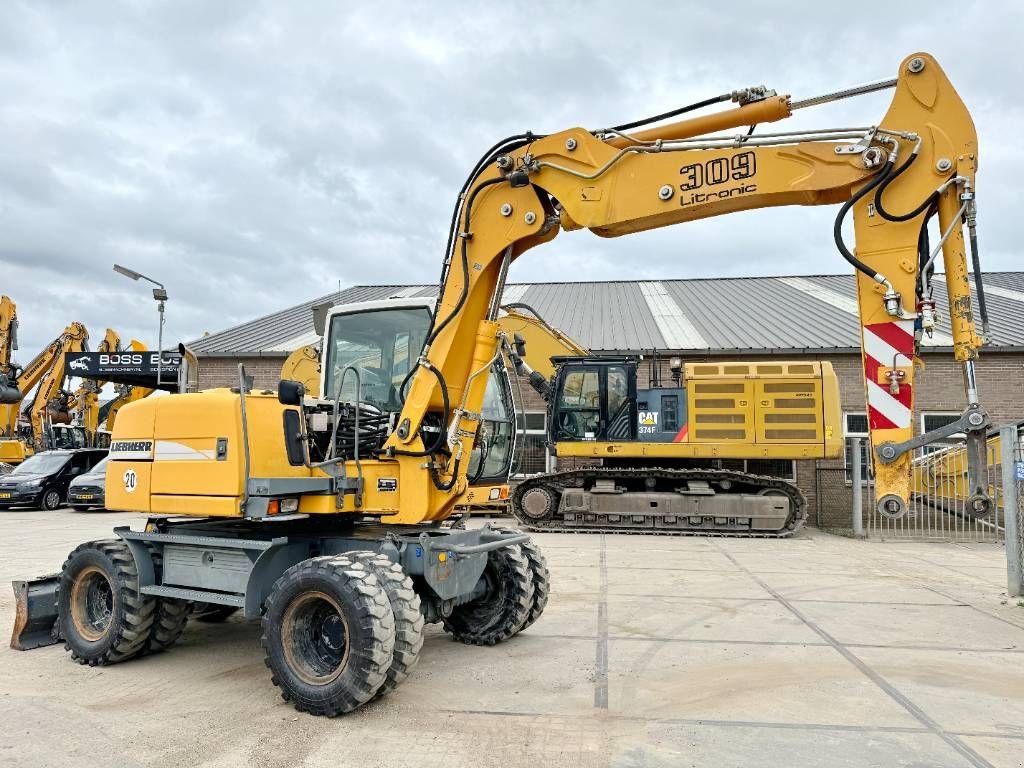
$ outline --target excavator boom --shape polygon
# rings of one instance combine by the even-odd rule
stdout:
[[[833,234],[840,252],[857,271],[857,293],[863,342],[864,378],[880,512],[897,516],[906,511],[911,485],[910,450],[931,437],[913,435],[912,417],[916,351],[922,334],[932,334],[937,322],[931,277],[939,251],[943,256],[951,315],[948,319],[956,359],[963,365],[967,403],[959,427],[982,446],[988,419],[979,402],[973,362],[983,341],[974,325],[963,224],[973,233],[977,139],[971,116],[935,59],[920,52],[904,59],[895,80],[877,85],[895,90],[888,112],[873,125],[792,132],[707,134],[785,117],[786,113],[849,93],[795,102],[786,97],[745,93],[738,108],[633,134],[622,128],[594,132],[579,127],[547,136],[513,136],[481,161],[461,196],[445,266],[438,311],[394,432],[385,446],[393,456],[424,450],[421,428],[428,413],[444,418],[454,439],[446,446],[454,456],[467,451],[476,432],[472,415],[481,397],[481,383],[470,376],[499,349],[498,301],[511,261],[563,231],[585,228],[601,236],[612,237],[745,210],[786,205],[842,204]],[[972,509],[980,515],[992,508],[980,472],[974,471]],[[943,238],[933,251],[927,246],[925,224],[936,214]],[[842,221],[853,213],[856,252],[843,241]],[[448,504],[438,499],[439,508],[416,514],[417,519],[443,517]],[[451,460],[446,472],[459,474]],[[459,407],[445,408],[445,397]],[[411,512],[398,517],[411,523]]]

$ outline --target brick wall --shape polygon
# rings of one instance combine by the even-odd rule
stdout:
[[[201,390],[219,387],[238,387],[238,363],[244,363],[246,374],[254,377],[254,388],[276,390],[281,377],[281,368],[284,362],[284,357],[278,358],[253,357],[243,358],[225,358],[203,357],[199,359],[198,385]]]

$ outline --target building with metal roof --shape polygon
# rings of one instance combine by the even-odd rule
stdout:
[[[860,346],[854,278],[851,274],[771,277],[709,278],[677,280],[509,284],[504,291],[503,303],[523,302],[534,308],[541,316],[595,352],[617,353],[650,349],[701,355],[841,352],[859,352]],[[360,285],[313,299],[303,303],[206,336],[189,344],[200,357],[285,357],[290,351],[318,340],[312,324],[312,307],[390,298],[437,297],[437,285]],[[1024,351],[1024,272],[985,273],[983,280],[992,323],[990,350]],[[953,346],[947,329],[940,327],[924,344],[937,350]],[[940,319],[947,311],[943,278],[937,275],[936,295]]]
[[[867,420],[856,295],[853,275],[798,276],[595,282],[509,284],[504,291],[503,303],[525,302],[547,320],[596,353],[639,355],[638,376],[649,376],[657,364],[662,379],[667,381],[669,356],[678,355],[689,360],[726,356],[739,359],[769,354],[795,359],[829,360],[836,372],[840,383],[843,434],[851,439],[866,436]],[[284,359],[290,351],[317,341],[312,318],[313,307],[392,298],[437,297],[437,285],[359,285],[323,296],[207,336],[189,343],[199,357],[199,386],[238,386],[238,363],[243,363],[259,387],[276,388]],[[1024,418],[1024,272],[993,272],[982,277],[991,321],[990,341],[976,365],[982,401],[996,425]],[[807,496],[812,520],[826,529],[850,528],[853,480],[849,450],[842,460],[778,462],[747,460],[747,470],[793,479]],[[956,420],[965,403],[960,366],[952,357],[949,327],[940,325],[920,354],[926,368],[915,382],[915,421],[922,432]],[[524,432],[518,466],[525,475],[554,467],[546,444],[547,408],[526,384],[521,389]],[[948,312],[941,274],[935,287],[940,319]]]

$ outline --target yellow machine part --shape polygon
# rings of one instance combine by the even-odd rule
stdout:
[[[202,392],[151,398],[124,405],[115,424],[105,486],[107,506],[111,510],[170,515],[228,517],[242,517],[245,465],[239,393],[226,389],[215,389]],[[336,495],[308,493],[299,497],[299,513],[311,514],[359,513],[363,508],[382,515],[399,514],[403,497],[408,509],[421,509],[436,491],[427,473],[406,463],[379,460],[363,463],[364,491],[362,507],[356,509],[354,495],[348,494],[339,508]],[[280,404],[274,395],[250,393],[245,398],[250,456],[250,478],[303,478],[327,476],[320,470],[290,465],[284,443],[283,412],[296,409]],[[464,485],[455,492],[460,504],[467,489]],[[356,476],[354,461],[345,466],[349,475]],[[489,495],[492,485],[476,490]],[[218,442],[224,446],[223,456],[218,456]]]
[[[239,396],[225,388],[200,393],[144,399],[122,407],[112,433],[112,450],[106,478],[107,508],[151,513],[208,516],[240,516],[244,488],[245,464]],[[288,464],[284,443],[282,407],[273,396],[251,394],[246,397],[251,477],[309,477],[310,470]],[[220,456],[218,442],[224,446]]]
[[[0,462],[11,464],[16,464],[20,463],[33,453],[31,447],[16,439],[2,439],[0,442]]]
[[[684,365],[684,377],[687,394],[687,425],[673,442],[556,442],[555,453],[561,457],[735,458],[808,459],[841,457],[842,453],[840,393],[837,377],[831,363],[798,361],[763,363],[693,363]]]
[[[313,345],[307,345],[291,352],[282,367],[281,376],[283,380],[299,381],[304,385],[306,394],[311,397],[319,397],[320,391],[320,359],[318,349]]]
[[[968,456],[966,448],[962,445],[938,450],[921,456],[913,460],[913,484],[914,494],[933,506],[948,510],[963,510],[972,491],[968,481]],[[1001,436],[997,433],[986,440],[986,464],[990,467],[1000,466],[1001,458]],[[1003,489],[993,482],[995,476],[990,476],[987,491],[998,509],[1004,509]]]

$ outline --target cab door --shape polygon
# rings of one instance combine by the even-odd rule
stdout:
[[[635,389],[635,364],[628,362],[601,363],[596,362],[576,365],[564,365],[559,371],[549,437],[555,442],[604,441],[628,441],[636,438]]]

